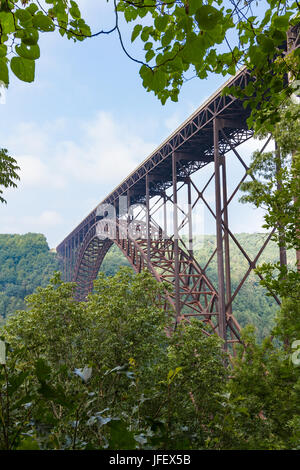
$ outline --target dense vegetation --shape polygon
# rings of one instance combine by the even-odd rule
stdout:
[[[0,313],[2,318],[18,309],[24,309],[25,305],[24,298],[33,292],[39,286],[45,286],[48,282],[54,271],[59,269],[59,263],[55,254],[50,252],[45,236],[40,234],[29,233],[25,235],[0,235]]]
[[[0,3],[0,36],[1,42],[0,79],[8,86],[11,72],[21,81],[32,82],[35,78],[35,65],[40,56],[40,33],[50,33],[57,29],[62,36],[78,41],[116,33],[121,48],[128,58],[139,64],[139,72],[144,88],[153,92],[163,104],[169,99],[176,102],[182,86],[186,80],[194,76],[204,80],[211,72],[224,76],[235,73],[240,66],[246,65],[255,81],[255,86],[251,81],[245,90],[234,90],[246,98],[252,110],[249,125],[259,128],[266,124],[271,131],[275,122],[279,121],[280,108],[295,89],[285,77],[292,74],[295,80],[299,79],[299,54],[290,44],[288,57],[280,54],[290,28],[299,23],[299,2],[292,0],[263,0],[259,9],[257,1],[225,0],[190,0],[186,2],[169,1],[160,3],[155,0],[107,0],[105,13],[98,18],[99,30],[93,33],[82,17],[80,8],[74,0],[47,0],[42,6],[38,0],[10,0]],[[128,32],[140,50],[136,58],[128,45]],[[103,24],[107,16],[110,20],[107,25]],[[129,24],[126,28],[123,20]]]
[[[6,364],[0,368],[0,408],[2,419],[0,426],[0,449],[277,449],[299,448],[300,431],[299,422],[299,398],[300,368],[295,366],[288,351],[273,344],[267,337],[261,346],[255,343],[251,329],[244,333],[246,352],[240,344],[238,355],[232,359],[233,368],[227,366],[219,337],[203,335],[198,320],[184,326],[182,322],[172,335],[165,334],[171,324],[160,304],[161,286],[146,272],[136,275],[129,268],[123,268],[113,277],[99,276],[88,302],[75,302],[73,296],[74,284],[61,282],[59,275],[55,275],[46,288],[40,288],[27,299],[29,311],[19,311],[8,320],[2,334],[6,342]],[[299,331],[299,301],[298,310],[290,321],[289,337],[291,341]],[[287,333],[281,326],[279,316],[275,333],[279,338]]]
[[[25,297],[34,292],[38,286],[45,287],[55,270],[60,270],[60,263],[55,253],[50,251],[46,239],[42,234],[30,234],[23,235],[0,235],[0,312],[2,319],[17,310],[25,308]],[[257,327],[257,335],[260,340],[268,334],[272,326],[277,308],[277,304],[272,297],[266,296],[266,290],[259,284],[259,280],[255,274],[251,275],[234,302],[234,313],[243,327],[250,323]],[[117,247],[112,247],[106,256],[100,271],[110,276],[117,273],[120,266],[130,266],[125,257]],[[233,289],[237,286],[248,266],[247,261],[232,242],[231,247],[231,272]],[[195,256],[201,265],[205,265],[215,248],[215,236],[207,235],[200,240],[196,240]],[[264,234],[238,234],[237,238],[241,244],[247,251],[252,259],[254,258],[264,240]],[[270,242],[259,261],[277,262],[278,258],[278,248],[274,242]],[[208,269],[207,273],[210,279],[217,285],[217,279],[216,260],[214,259]],[[292,254],[289,260],[292,261]]]

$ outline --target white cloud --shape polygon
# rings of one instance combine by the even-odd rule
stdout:
[[[63,222],[63,218],[61,216],[57,211],[49,210],[44,210],[40,215],[36,216],[30,216],[32,215],[25,216],[21,219],[21,223],[22,223],[27,226],[32,227],[36,227],[41,229],[46,228],[53,227]]]
[[[164,122],[164,123],[166,127],[169,132],[174,132],[180,125],[183,121],[183,120],[179,112],[175,112],[167,118]]]
[[[24,215],[19,217],[12,215],[8,214],[1,217],[1,233],[13,233],[42,232],[57,226],[63,223],[63,219],[60,213],[56,211],[52,210],[43,210],[40,214],[34,215]]]
[[[60,142],[57,147],[56,152],[56,161],[62,172],[73,180],[84,182],[88,181],[102,183],[109,183],[116,185],[124,178],[154,149],[154,145],[146,142],[138,136],[134,129],[126,124],[117,122],[111,114],[101,111],[90,122],[81,124],[81,137],[80,142],[68,141]]]
[[[41,127],[34,123],[23,123],[18,126],[13,137],[6,139],[6,146],[10,149],[10,153],[15,157],[21,169],[20,174],[21,179],[19,189],[31,187],[35,188],[48,186],[55,189],[62,189],[69,185],[74,184],[74,180],[78,182],[95,182],[116,185],[124,178],[154,149],[154,145],[146,142],[138,136],[138,132],[128,124],[119,122],[109,113],[102,111],[89,121],[75,122],[58,119]],[[72,129],[72,140],[62,138],[68,135],[68,128],[76,128],[75,133]],[[63,137],[59,134],[63,133]]]
[[[22,156],[18,156],[17,161],[20,168],[20,182],[19,187],[45,187],[46,184],[51,188],[61,188],[65,187],[65,180],[63,175],[56,174],[51,167],[47,166],[39,157],[30,155],[26,155]]]

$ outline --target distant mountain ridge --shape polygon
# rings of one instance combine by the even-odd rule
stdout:
[[[54,249],[50,250],[46,238],[43,234],[29,233],[24,235],[14,235],[6,234],[0,235],[0,323],[8,315],[17,310],[26,308],[24,298],[33,292],[39,286],[46,286],[54,271],[61,269],[60,261]],[[264,337],[269,331],[273,323],[274,316],[278,307],[276,303],[271,297],[267,297],[256,276],[252,273],[233,304],[234,313],[243,327],[248,323],[252,323],[257,326],[259,339]],[[231,272],[232,288],[235,289],[248,267],[248,262],[231,240],[230,244],[231,260]],[[215,249],[216,238],[212,235],[205,235],[195,239],[195,257],[201,266],[205,265]],[[114,275],[121,266],[129,266],[128,261],[116,246],[113,246],[107,254],[101,267],[101,271],[108,275]],[[261,246],[266,235],[259,233],[248,234],[242,233],[235,235],[238,241],[245,249],[249,255],[253,259]],[[273,262],[278,260],[278,246],[273,242],[269,242],[258,263],[267,262]],[[207,270],[207,275],[213,283],[217,285],[216,256]],[[290,253],[288,257],[290,263],[293,263],[294,254]]]

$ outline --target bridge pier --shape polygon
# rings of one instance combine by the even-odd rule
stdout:
[[[240,342],[239,325],[233,314],[233,302],[271,238],[272,233],[268,235],[254,259],[249,256],[230,229],[228,207],[246,178],[248,168],[236,148],[253,136],[253,130],[247,127],[246,120],[250,113],[236,97],[222,95],[222,90],[218,90],[186,121],[102,201],[65,239],[56,249],[64,261],[64,280],[77,282],[76,299],[85,300],[92,287],[105,255],[113,244],[117,245],[138,273],[147,268],[158,281],[169,284],[172,288],[171,292],[165,291],[165,309],[173,312],[174,326],[183,318],[187,321],[192,317],[202,322],[201,328],[204,334],[217,334],[224,340],[224,349],[235,343]],[[206,263],[197,261],[194,256],[192,218],[197,205],[201,201],[214,219],[216,238],[216,248]],[[235,244],[248,263],[248,269],[232,293],[230,269],[230,242]],[[231,195],[227,195],[226,154],[230,151],[242,164],[245,174]],[[202,189],[195,184],[191,175],[210,165],[214,171]],[[227,82],[226,86],[236,85],[244,88],[249,82],[249,73],[244,69]],[[218,279],[216,288],[207,275],[210,264],[216,257]],[[215,209],[209,206],[205,191],[214,179]],[[168,208],[172,203],[173,235],[168,236]],[[188,204],[188,210],[184,212],[178,203],[182,192]],[[186,224],[188,230],[188,244],[178,235]],[[113,207],[109,217],[97,209],[103,206]],[[162,221],[160,225],[154,220],[157,208],[162,210]],[[139,214],[129,208],[131,204],[142,206]],[[151,207],[151,200],[160,197]]]
[[[175,324],[177,324],[179,320],[181,308],[180,307],[180,295],[179,272],[179,256],[178,223],[178,209],[177,186],[177,157],[176,152],[172,152],[172,173],[173,195],[173,225],[174,247],[174,278],[175,300],[175,304],[176,320]]]
[[[225,290],[223,250],[222,216],[221,201],[220,167],[221,163],[219,152],[219,140],[220,122],[216,117],[213,122],[214,153],[215,184],[215,199],[216,221],[217,256],[218,282],[218,288],[219,330],[219,335],[224,341],[224,349],[227,349],[226,313],[225,302]]]

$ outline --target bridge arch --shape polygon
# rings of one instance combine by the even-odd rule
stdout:
[[[109,205],[114,207],[117,216],[130,218],[132,214],[127,210],[134,204],[143,204],[147,210],[145,217],[148,226],[140,232],[149,232],[149,225],[156,220],[157,200],[163,203],[163,219],[161,223],[165,235],[171,226],[173,235],[167,240],[160,232],[154,237],[145,236],[135,237],[129,233],[120,235],[117,229],[115,237],[99,237],[96,231],[99,218],[106,215],[97,213],[98,206],[87,215],[57,247],[57,251],[63,261],[64,279],[76,281],[78,285],[76,295],[78,299],[84,299],[92,287],[105,255],[114,243],[118,246],[136,271],[148,267],[158,281],[168,283],[172,288],[168,294],[168,302],[174,309],[175,319],[196,317],[206,323],[210,331],[218,333],[224,341],[224,350],[228,343],[240,341],[238,324],[233,315],[232,305],[243,285],[255,267],[273,232],[268,235],[255,256],[250,256],[231,230],[228,207],[236,196],[241,185],[248,176],[248,168],[237,148],[253,136],[253,129],[248,128],[247,121],[250,111],[241,100],[231,95],[224,95],[221,87],[205,102],[103,199],[101,206]],[[202,270],[195,259],[192,240],[195,228],[192,216],[201,203],[215,221],[216,247]],[[230,271],[230,245],[232,241],[249,264],[245,274],[240,277],[238,286],[232,287]],[[230,162],[236,157],[242,166],[243,175],[231,194],[228,193],[226,162]],[[226,82],[225,87],[236,86],[245,88],[251,79],[248,69],[244,68]],[[206,274],[216,259],[218,285],[216,290]],[[188,228],[189,248],[183,247],[179,232],[185,223]],[[203,172],[204,181],[195,183],[190,176],[211,164],[211,171]],[[214,187],[214,195],[211,199],[206,190],[211,183]],[[164,209],[172,204],[172,215],[171,220]],[[181,211],[180,204],[184,201],[188,202],[188,210]],[[118,223],[118,229],[122,228],[122,218]],[[261,148],[262,153],[270,139]],[[122,204],[126,197],[129,204]]]
[[[176,317],[176,311],[174,293],[175,274],[174,269],[174,241],[170,239],[163,239],[161,232],[152,226],[152,234],[150,244],[150,257],[147,252],[148,244],[144,236],[146,232],[145,222],[135,221],[141,228],[141,238],[133,238],[122,225],[119,221],[115,221],[115,235],[113,239],[105,237],[105,228],[110,225],[110,220],[104,219],[93,224],[84,237],[77,259],[72,280],[77,283],[77,287],[75,296],[77,300],[84,300],[88,293],[92,291],[93,285],[105,256],[114,243],[125,256],[137,274],[147,268],[158,282],[171,285],[171,290],[165,289],[165,310],[174,310],[174,324],[183,318],[187,320],[194,316],[205,323],[206,327],[203,331],[207,334],[218,332],[219,323],[218,302],[218,293],[197,262],[184,247],[179,247],[179,273],[180,295],[180,315]],[[227,321],[232,337],[239,342],[239,326],[234,317],[229,317]]]

